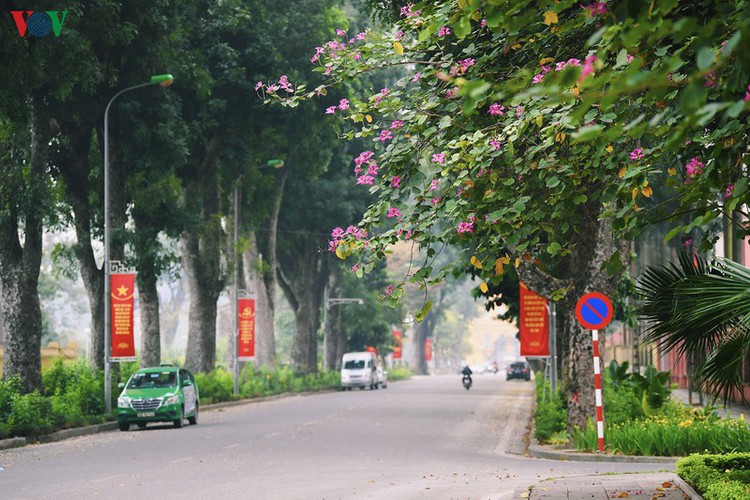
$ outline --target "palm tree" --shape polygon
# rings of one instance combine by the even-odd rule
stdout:
[[[696,355],[700,359],[705,355],[705,362],[699,364],[694,381],[705,390],[727,398],[733,388],[740,389],[742,384],[742,362],[750,350],[750,270],[742,265],[723,258],[706,259],[692,253],[680,252],[678,265],[671,263],[667,266],[648,267],[639,280],[637,288],[642,300],[638,313],[640,318],[647,321],[646,340],[656,342],[667,350],[677,349],[680,355]]]

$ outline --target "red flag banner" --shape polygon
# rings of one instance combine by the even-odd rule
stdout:
[[[238,302],[238,358],[241,360],[246,360],[255,356],[255,300],[248,298],[240,298]]]
[[[392,333],[394,341],[393,352],[393,359],[402,359],[402,332],[399,330],[394,330]]]
[[[530,357],[545,357],[550,355],[548,338],[549,330],[549,323],[547,305],[547,300],[541,297],[529,289],[522,283],[520,285],[520,345],[520,355]]]
[[[134,306],[135,274],[131,273],[124,274],[110,274],[110,309],[111,361],[130,361],[135,360],[134,325]]]
[[[431,361],[433,356],[433,339],[431,338],[426,338],[425,341],[425,361]]]

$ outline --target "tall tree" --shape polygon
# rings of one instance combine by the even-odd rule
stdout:
[[[626,0],[580,6],[578,2],[549,0],[532,6],[520,0],[501,2],[435,2],[404,6],[398,26],[392,31],[364,33],[362,43],[347,43],[340,37],[329,42],[320,57],[321,70],[330,75],[331,86],[383,67],[413,65],[415,72],[389,88],[362,97],[346,110],[335,110],[338,118],[361,126],[358,136],[373,137],[381,146],[358,156],[357,185],[369,185],[380,197],[365,214],[358,231],[335,238],[336,253],[369,271],[395,241],[409,239],[434,254],[447,241],[466,251],[454,264],[473,262],[486,282],[498,283],[504,266],[515,266],[522,281],[543,296],[560,302],[558,309],[566,353],[564,386],[568,396],[568,427],[583,427],[594,410],[591,337],[573,321],[573,303],[586,291],[614,292],[626,255],[623,237],[632,237],[650,214],[653,183],[671,186],[685,208],[698,206],[700,216],[689,224],[695,225],[716,219],[721,195],[726,194],[728,208],[734,211],[748,194],[747,182],[740,168],[746,128],[737,118],[745,111],[745,88],[750,77],[747,61],[735,55],[748,46],[748,6],[743,2],[681,4],[673,1],[651,5]],[[449,269],[426,265],[407,278],[426,287],[445,276]],[[291,97],[270,88],[266,94],[292,106],[316,95],[304,88]],[[401,212],[398,224],[390,228],[388,213]],[[427,302],[417,318],[424,319],[432,306]]]

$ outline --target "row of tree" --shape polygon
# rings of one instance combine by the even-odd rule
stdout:
[[[59,36],[35,37],[28,33],[0,29],[0,50],[5,72],[0,81],[0,307],[7,330],[3,376],[19,375],[27,391],[41,386],[40,349],[42,322],[37,288],[43,251],[52,251],[60,268],[77,267],[84,282],[92,316],[91,362],[101,368],[104,358],[104,278],[101,247],[103,232],[103,117],[106,106],[119,90],[148,81],[152,74],[172,73],[176,83],[168,89],[147,88],[123,94],[113,102],[109,117],[109,146],[111,259],[137,269],[142,329],[141,364],[152,365],[161,362],[158,279],[183,272],[189,287],[190,309],[186,365],[195,371],[208,372],[215,366],[217,299],[226,288],[235,265],[240,267],[240,287],[255,291],[258,302],[257,363],[271,366],[277,361],[273,335],[274,291],[281,286],[297,317],[291,361],[299,372],[315,372],[322,300],[326,286],[340,288],[351,279],[324,252],[331,227],[350,225],[367,204],[368,192],[349,192],[341,187],[352,156],[327,123],[321,103],[305,104],[292,111],[264,106],[255,93],[256,82],[284,73],[291,80],[315,80],[309,61],[318,42],[364,22],[358,10],[333,0],[296,0],[280,3],[261,0],[161,0],[142,2],[61,0],[35,3],[33,10],[53,9],[67,13]],[[375,320],[361,327],[359,340],[382,344],[389,335],[391,319],[375,309],[366,312]],[[43,232],[73,228],[77,241],[72,247],[42,248]],[[327,105],[336,103],[352,90],[370,84],[363,78],[325,98]],[[6,2],[2,15],[21,10],[25,20],[32,10],[23,2]],[[345,350],[347,329],[333,324],[332,337]],[[271,159],[282,159],[286,166],[279,170],[261,168]],[[235,187],[239,194],[240,221],[232,220]],[[230,238],[235,221],[241,238],[238,249]],[[376,295],[369,286],[361,294]]]

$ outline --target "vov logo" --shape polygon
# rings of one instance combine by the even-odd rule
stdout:
[[[55,37],[59,37],[61,31],[68,11],[23,11],[18,10],[14,11],[10,11],[19,33],[20,37],[24,37],[28,33],[32,36],[39,38],[47,36],[50,32],[54,32]]]

